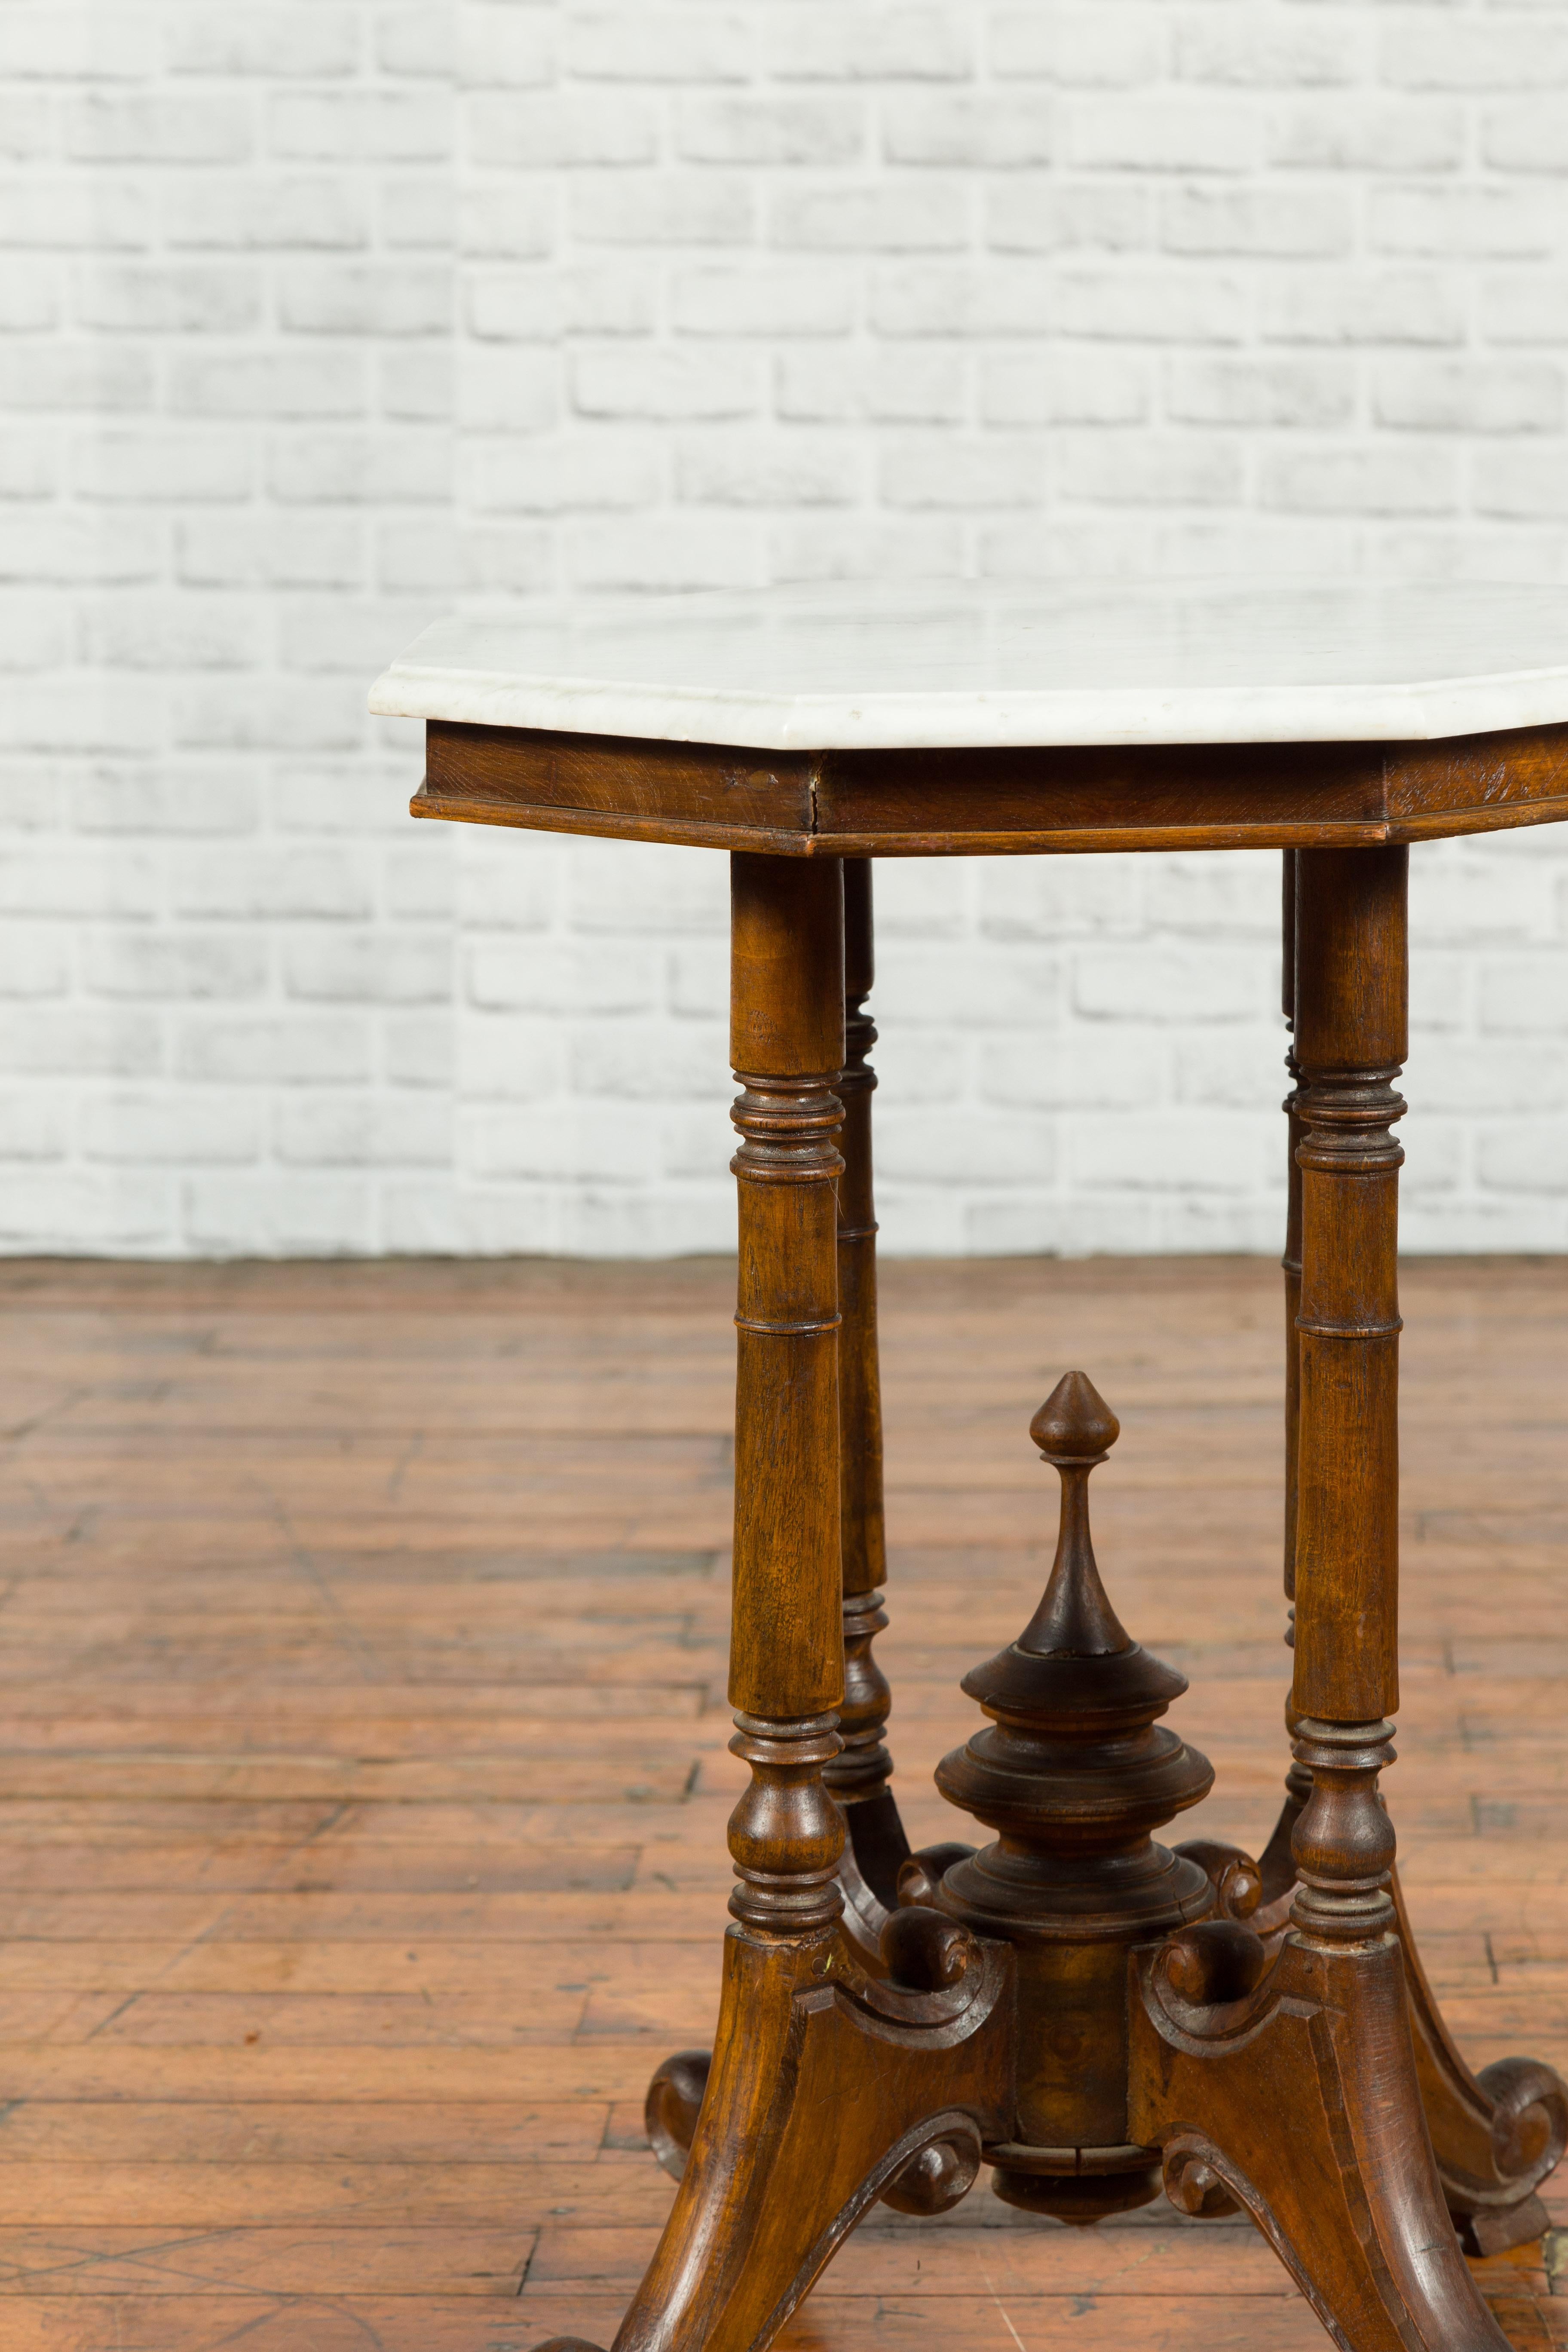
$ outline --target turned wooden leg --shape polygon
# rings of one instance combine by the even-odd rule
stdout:
[[[1533,2190],[1555,2167],[1568,2141],[1568,2093],[1552,2069],[1523,2058],[1509,2058],[1473,2075],[1453,2041],[1428,1985],[1405,1914],[1396,1869],[1391,1869],[1389,1889],[1404,1955],[1417,2075],[1446,2201],[1468,2252],[1494,2252],[1539,2236],[1549,2218]],[[1302,1171],[1296,1157],[1302,1139],[1300,1072],[1294,1036],[1286,1063],[1294,1085],[1285,1103],[1290,1142],[1289,1209],[1284,1267],[1287,1313],[1285,1587],[1287,1601],[1295,1601],[1300,1339],[1297,1327],[1301,1285]],[[1289,1916],[1297,1880],[1291,1837],[1312,1785],[1310,1773],[1298,1761],[1287,1777],[1287,1799],[1261,1861],[1265,1905],[1252,1924],[1264,1935],[1282,1928]],[[1298,852],[1284,852],[1283,1013],[1295,1030]],[[1298,1725],[1292,1698],[1285,1712],[1292,1735]]]
[[[1405,850],[1390,847],[1298,854],[1295,1018],[1300,1075],[1301,1272],[1294,1685],[1297,1758],[1313,1778],[1293,1839],[1298,1880],[1288,1940],[1267,1977],[1262,1943],[1241,1927],[1199,1926],[1142,1960],[1135,2031],[1135,2128],[1164,2147],[1167,2183],[1177,2202],[1197,2211],[1229,2195],[1253,2211],[1340,2344],[1352,2352],[1499,2352],[1505,2342],[1470,2279],[1444,2202],[1420,2095],[1390,1877],[1395,1838],[1377,1783],[1393,1753],[1389,1718],[1397,1704],[1397,1173],[1403,1154],[1391,1130],[1405,1107],[1393,1088],[1406,1051]]]
[[[1287,1235],[1284,1254],[1285,1360],[1283,1584],[1289,1622],[1285,1640],[1293,1645],[1300,1401],[1300,1337],[1297,1328],[1301,1284],[1301,1171],[1296,1157],[1301,1139],[1300,1069],[1294,1042],[1295,1019],[1297,852],[1288,849],[1282,853],[1282,1013],[1293,1039],[1285,1059],[1291,1087],[1282,1106],[1287,1120],[1288,1159]],[[1291,1843],[1295,1824],[1310,1791],[1310,1776],[1303,1766],[1293,1760],[1286,1775],[1286,1798],[1275,1829],[1260,1856],[1264,1912],[1258,1925],[1264,1931],[1285,1921],[1293,1897],[1296,1875]],[[1286,1702],[1287,1735],[1295,1739],[1294,1711]]]
[[[738,855],[732,861],[732,1051],[738,1082],[740,1226],[733,1614],[730,1695],[752,1785],[732,1813],[728,1837],[738,1879],[726,1942],[720,2024],[710,2069],[689,2053],[659,2072],[649,2097],[662,2155],[681,2176],[668,2225],[615,2343],[622,2352],[761,2352],[858,2218],[879,2197],[918,2211],[940,2211],[965,2192],[1010,2113],[1013,1955],[929,1909],[907,1908],[887,1922],[875,1976],[842,1929],[844,1816],[823,1775],[840,1748],[836,1712],[844,1696],[840,1538],[837,1199],[840,1071],[844,1055],[842,864]],[[690,2098],[701,2101],[680,2163]]]
[[[847,1927],[869,1955],[876,1953],[889,1914],[897,1907],[899,1873],[910,1851],[889,1783],[893,1765],[884,1739],[891,1693],[871,1651],[874,1638],[888,1623],[881,1595],[886,1575],[882,1480],[882,1433],[878,1340],[876,1236],[872,1162],[872,1095],[878,1082],[868,1058],[878,1033],[864,1005],[874,981],[871,862],[863,859],[844,862],[846,1055],[837,1090],[844,1108],[837,1237],[840,1311],[840,1467],[845,1696],[838,1712],[842,1751],[825,1767],[824,1778],[845,1811],[847,1836],[840,1868]]]

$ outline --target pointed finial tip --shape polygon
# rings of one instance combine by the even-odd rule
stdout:
[[[1030,1434],[1042,1454],[1049,1458],[1079,1460],[1098,1458],[1112,1445],[1120,1433],[1120,1423],[1085,1374],[1076,1370],[1066,1373],[1031,1422]]]

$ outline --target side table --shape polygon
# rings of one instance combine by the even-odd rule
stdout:
[[[379,683],[372,709],[428,722],[418,816],[721,847],[732,853],[731,1028],[740,1219],[731,1705],[752,1783],[729,1823],[735,1874],[716,2045],[661,2066],[647,2100],[654,2149],[679,2183],[661,2243],[616,2341],[619,2352],[761,2352],[873,2201],[934,2214],[962,2199],[985,2163],[1007,2202],[1081,2224],[1165,2194],[1185,2214],[1247,2210],[1346,2352],[1504,2352],[1463,2258],[1540,2233],[1539,2188],[1568,2141],[1568,2093],[1551,2069],[1521,2058],[1468,2071],[1425,1982],[1398,1892],[1393,1823],[1379,1791],[1397,1698],[1397,1140],[1406,1034],[1406,879],[1411,844],[1568,817],[1568,593],[1499,587],[1292,589],[1250,583],[1139,589],[832,588],[678,598],[552,617],[439,624]],[[1094,1560],[1087,1488],[1119,1425],[1084,1373],[1068,1371],[1030,1427],[1061,1482],[1059,1544],[1029,1627],[963,1683],[988,1720],[939,1768],[938,1787],[995,1838],[910,1852],[889,1788],[889,1688],[873,1658],[884,1575],[870,1125],[873,857],[1247,846],[1283,851],[1290,1190],[1286,1255],[1285,1591],[1294,1608],[1285,1811],[1259,1859],[1202,1839],[1168,1848],[1151,1835],[1209,1791],[1209,1763],[1159,1720],[1186,1685],[1123,1631]]]

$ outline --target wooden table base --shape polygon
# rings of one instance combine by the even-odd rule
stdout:
[[[716,2046],[661,2066],[648,2095],[650,2137],[680,2187],[661,2244],[616,2339],[616,2352],[760,2352],[877,2199],[914,2213],[945,2210],[992,2165],[998,2195],[1024,2209],[1083,2225],[1164,2194],[1189,2215],[1247,2210],[1346,2352],[1501,2352],[1506,2342],[1473,2285],[1463,2254],[1521,2243],[1543,2226],[1536,2190],[1568,2142],[1568,2092],[1549,2067],[1510,2058],[1473,2077],[1448,2037],[1423,1975],[1398,1895],[1393,1825],[1379,1791],[1396,1700],[1396,1141],[1405,1034],[1405,850],[1386,846],[1287,852],[1287,1012],[1292,1022],[1286,1587],[1294,1602],[1293,1756],[1284,1813],[1260,1860],[1205,1840],[1166,1849],[1151,1835],[1209,1792],[1210,1766],[1159,1720],[1186,1685],[1123,1631],[1101,1580],[1089,1535],[1088,1482],[1120,1433],[1086,1375],[1066,1374],[1030,1432],[1062,1484],[1058,1548],[1044,1598],[1022,1636],[963,1681],[989,1721],[938,1769],[940,1790],[996,1839],[909,1851],[888,1786],[887,1687],[872,1659],[883,1570],[870,1153],[868,867],[735,856],[733,1023],[742,1214],[732,1704],[752,1784],[730,1823],[737,1875]]]

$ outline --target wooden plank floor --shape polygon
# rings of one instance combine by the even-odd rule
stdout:
[[[710,2032],[728,1876],[722,1825],[737,1783],[722,1703],[731,1344],[727,1265],[629,1268],[534,1265],[182,1268],[11,1265],[0,1270],[4,1571],[0,1621],[0,2344],[5,2352],[520,2352],[560,2328],[607,2343],[670,2194],[640,2143],[640,2093],[658,2056]],[[1124,1437],[1095,1488],[1101,1565],[1130,1627],[1193,1678],[1176,1719],[1219,1767],[1218,1792],[1190,1826],[1258,1843],[1270,1825],[1283,1761],[1277,1272],[1251,1262],[892,1265],[885,1276],[896,1751],[916,1838],[957,1832],[928,1775],[973,1721],[957,1676],[1022,1624],[1049,1561],[1055,1487],[1027,1443],[1026,1422],[1062,1369],[1081,1363],[1122,1416]],[[1568,2067],[1568,1262],[1414,1265],[1406,1276],[1405,1710],[1391,1798],[1428,1965],[1476,2061],[1523,2049]],[[980,2192],[939,2223],[877,2213],[791,2327],[794,2351],[1291,2352],[1324,2339],[1249,2225],[1180,2222],[1162,2207],[1090,2233],[1023,2221]],[[1517,2346],[1568,2345],[1536,2248],[1483,2273]]]

